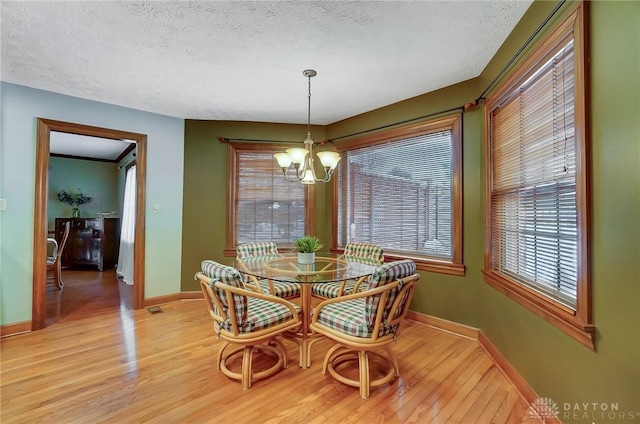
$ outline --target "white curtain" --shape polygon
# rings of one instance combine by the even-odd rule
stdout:
[[[126,284],[133,285],[134,281],[134,253],[136,198],[136,165],[129,167],[126,175],[125,190],[120,242],[118,262],[116,272],[119,278],[123,279]]]

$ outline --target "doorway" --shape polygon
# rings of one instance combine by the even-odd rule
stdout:
[[[137,186],[136,191],[136,226],[134,240],[134,272],[133,305],[134,309],[141,309],[144,305],[144,292],[145,248],[144,244],[145,214],[144,208],[146,195],[146,146],[147,136],[142,134],[46,119],[37,118],[36,160],[35,210],[34,219],[34,242],[32,331],[45,327],[47,274],[46,263],[47,246],[46,241],[48,229],[47,210],[49,162],[50,150],[50,135],[52,131],[115,140],[131,140],[137,144],[136,171]]]

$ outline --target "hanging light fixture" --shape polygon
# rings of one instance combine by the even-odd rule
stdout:
[[[308,78],[308,104],[307,137],[304,143],[304,148],[292,148],[286,149],[286,153],[276,153],[274,156],[282,170],[285,180],[292,182],[300,181],[303,184],[314,184],[317,182],[327,182],[331,179],[333,172],[341,158],[337,152],[327,151],[318,152],[317,155],[324,169],[325,174],[324,178],[317,178],[314,167],[313,150],[314,141],[311,139],[310,126],[311,86],[311,77],[317,76],[317,72],[311,69],[303,71],[303,75]],[[295,173],[295,179],[288,178],[287,171],[293,163]]]

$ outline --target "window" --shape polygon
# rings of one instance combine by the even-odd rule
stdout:
[[[295,239],[306,234],[313,228],[311,201],[312,189],[302,184],[285,181],[281,171],[274,159],[273,154],[281,151],[284,145],[265,144],[229,143],[229,149],[227,247],[224,253],[228,255],[235,255],[235,247],[243,243],[257,241],[273,241],[280,247],[292,246]]]
[[[393,130],[356,140],[344,146],[336,146],[336,150],[341,152],[342,158],[336,171],[336,194],[335,211],[337,226],[335,239],[340,249],[350,242],[372,242],[384,248],[386,258],[409,257],[415,260],[419,269],[459,275],[463,275],[461,227],[461,168],[460,149],[461,145],[460,114],[400,129]]]
[[[588,251],[587,147],[585,125],[585,67],[581,8],[551,34],[514,75],[486,104],[488,129],[487,148],[487,215],[489,224],[486,229],[485,276],[486,281],[570,334],[587,346],[593,347],[594,328],[590,324],[590,289],[587,265]]]

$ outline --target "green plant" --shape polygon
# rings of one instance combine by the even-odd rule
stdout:
[[[85,195],[79,188],[77,193],[71,193],[62,189],[57,192],[57,197],[60,202],[66,203],[70,205],[74,208],[78,208],[78,206],[87,203],[89,203],[94,199],[90,196]]]
[[[298,252],[305,253],[311,253],[319,251],[323,246],[318,238],[314,236],[304,236],[299,238],[294,241],[294,247]]]

